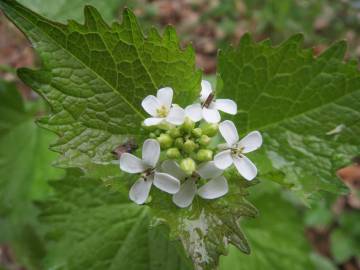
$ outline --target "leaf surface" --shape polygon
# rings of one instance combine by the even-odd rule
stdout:
[[[342,184],[335,177],[335,171],[360,151],[360,83],[360,78],[356,62],[345,63],[343,59],[347,47],[343,41],[335,44],[318,57],[314,57],[312,51],[301,49],[302,35],[296,35],[275,48],[268,41],[257,43],[251,40],[250,35],[245,35],[237,48],[230,48],[220,52],[218,72],[222,80],[223,87],[220,95],[233,98],[237,102],[239,111],[234,120],[239,128],[239,132],[243,135],[252,130],[260,130],[264,137],[264,152],[270,161],[273,167],[285,173],[285,179],[305,202],[314,194],[321,190],[336,192],[342,191]]]
[[[56,194],[51,199],[40,204],[42,212],[40,217],[45,233],[45,238],[49,244],[48,248],[49,252],[45,261],[47,269],[79,270],[83,269],[100,270],[124,269],[135,270],[171,270],[175,269],[184,270],[192,269],[191,264],[184,254],[177,241],[169,241],[167,229],[162,226],[151,227],[150,223],[151,219],[149,208],[138,206],[129,201],[126,195],[107,188],[97,180],[83,177],[76,172],[70,172],[66,178],[52,183]]]
[[[190,46],[184,50],[180,50],[178,38],[173,28],[168,27],[162,37],[154,28],[149,32],[148,37],[144,36],[133,13],[125,9],[122,24],[115,23],[111,26],[107,25],[96,10],[88,5],[85,9],[85,24],[83,25],[71,20],[67,26],[47,20],[14,1],[0,0],[0,6],[8,17],[28,36],[43,62],[42,68],[38,70],[21,69],[18,73],[21,79],[46,99],[51,106],[53,114],[41,120],[41,124],[59,135],[59,139],[52,148],[63,155],[57,165],[64,167],[83,167],[90,162],[102,164],[111,162],[114,158],[111,151],[131,137],[139,137],[141,122],[145,115],[140,105],[143,98],[149,94],[155,94],[158,88],[169,86],[175,90],[175,103],[183,105],[192,100],[197,96],[200,83],[201,73],[195,70],[195,59],[193,50]]]

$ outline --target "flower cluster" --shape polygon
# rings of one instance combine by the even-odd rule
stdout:
[[[149,138],[143,143],[141,159],[130,153],[123,153],[120,158],[120,168],[127,173],[140,174],[140,178],[134,183],[129,192],[130,199],[139,205],[146,202],[153,184],[159,189],[172,195],[173,202],[180,207],[189,207],[196,194],[204,199],[216,199],[228,193],[228,184],[223,172],[233,164],[239,173],[247,180],[253,180],[257,174],[257,167],[244,155],[259,148],[262,143],[262,136],[258,131],[254,131],[241,139],[233,122],[228,120],[221,122],[221,116],[219,111],[233,115],[237,114],[237,106],[235,102],[229,99],[215,99],[215,95],[208,81],[202,80],[199,102],[188,106],[184,109],[173,103],[173,90],[169,87],[158,89],[156,97],[150,94],[142,102],[142,107],[151,117],[144,120],[144,125],[149,132]],[[219,138],[223,137],[226,143],[219,144]]]

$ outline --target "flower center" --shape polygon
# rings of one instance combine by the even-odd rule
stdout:
[[[142,173],[141,177],[146,181],[148,176],[152,175],[153,173],[154,175],[155,170],[154,168],[150,168],[146,170]]]
[[[231,149],[231,154],[237,156],[241,156],[239,155],[243,154],[244,147],[242,146],[235,146],[235,147]]]
[[[169,109],[165,106],[164,105],[162,106],[156,110],[158,117],[162,117],[163,118],[167,116],[169,112]]]

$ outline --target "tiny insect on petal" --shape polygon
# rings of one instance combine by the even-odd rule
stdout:
[[[201,85],[201,89],[200,98],[201,102],[205,102],[208,97],[212,92],[212,88],[210,82],[206,81],[207,80],[202,80]]]

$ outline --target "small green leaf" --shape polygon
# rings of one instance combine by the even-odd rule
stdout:
[[[259,130],[263,133],[264,141],[263,147],[274,168],[283,171],[286,175],[286,184],[291,183],[295,192],[306,202],[312,194],[322,190],[333,192],[343,191],[343,185],[335,177],[336,170],[360,151],[360,79],[357,64],[353,62],[345,63],[343,59],[346,48],[345,42],[339,42],[335,44],[318,57],[314,57],[310,50],[301,49],[302,35],[296,35],[277,47],[272,47],[269,42],[254,43],[249,35],[245,35],[237,48],[230,48],[219,53],[219,72],[223,84],[221,96],[234,98],[238,105],[239,112],[234,118],[241,134],[245,134],[252,130]]]
[[[56,194],[50,199],[40,204],[42,212],[40,218],[45,232],[45,238],[48,243],[48,254],[45,260],[46,269],[55,269],[78,270],[88,269],[97,270],[115,270],[119,269],[138,270],[171,270],[175,269],[184,270],[192,269],[191,264],[183,253],[177,241],[169,241],[167,228],[162,226],[150,227],[151,217],[148,207],[138,206],[128,200],[127,193],[123,194],[105,187],[97,180],[83,177],[77,172],[69,172],[66,178],[52,183]]]
[[[175,102],[181,105],[187,104],[197,96],[200,85],[201,72],[195,70],[195,58],[193,49],[189,47],[184,50],[180,50],[178,38],[173,28],[167,27],[162,37],[154,28],[149,32],[148,37],[144,36],[133,13],[125,9],[122,24],[115,23],[110,27],[103,20],[95,8],[85,7],[85,25],[72,21],[67,25],[51,22],[14,1],[0,0],[0,7],[11,20],[28,36],[42,60],[43,65],[40,70],[19,69],[18,73],[21,79],[46,99],[51,106],[53,114],[40,120],[41,125],[57,133],[59,139],[52,149],[63,154],[57,165],[64,167],[84,167],[89,163],[110,163],[114,158],[111,151],[130,137],[138,137],[144,114],[141,107],[141,101],[147,94],[155,94],[158,88],[169,86],[175,90]]]

